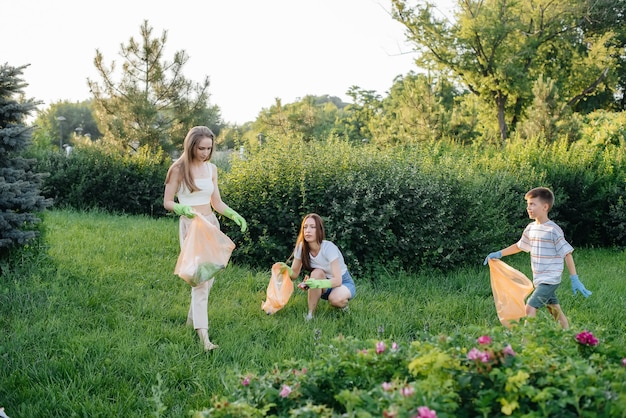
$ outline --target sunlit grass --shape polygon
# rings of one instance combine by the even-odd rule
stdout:
[[[310,322],[303,320],[307,309],[306,294],[297,289],[286,307],[270,317],[261,310],[270,270],[256,271],[232,264],[216,278],[209,302],[210,336],[221,348],[204,354],[192,328],[185,325],[189,301],[189,286],[172,273],[179,250],[177,222],[174,218],[156,219],[54,210],[45,215],[47,257],[17,263],[1,278],[0,305],[0,359],[0,404],[11,417],[70,416],[149,416],[156,408],[152,393],[160,375],[165,416],[184,416],[191,410],[208,407],[213,395],[229,394],[226,370],[265,372],[287,358],[313,358],[318,344],[327,344],[340,334],[362,339],[387,338],[401,342],[416,339],[423,333],[443,334],[476,326],[498,326],[487,267],[479,265],[447,274],[409,275],[388,271],[374,278],[356,277],[358,292],[347,314],[320,303],[316,317]],[[557,294],[574,329],[593,329],[602,338],[612,338],[616,347],[626,343],[623,315],[626,297],[626,254],[622,251],[602,249],[577,249],[574,254],[580,278],[593,293],[591,298],[573,297],[567,276]],[[522,254],[504,260],[529,275],[528,257]]]

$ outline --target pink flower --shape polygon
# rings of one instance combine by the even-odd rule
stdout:
[[[379,354],[383,353],[386,349],[386,345],[385,345],[384,341],[381,341],[376,344],[376,353]]]
[[[386,391],[388,391],[392,390],[392,384],[388,382],[383,382],[381,385],[383,390]]]
[[[487,351],[481,351],[475,348],[472,348],[467,355],[468,360],[478,360],[484,363],[488,363],[489,362],[491,358],[491,354]]]
[[[291,393],[292,389],[287,385],[283,385],[283,386],[279,394],[282,398],[285,398]]]
[[[415,391],[413,387],[411,386],[406,386],[401,389],[401,394],[406,397],[413,395]]]
[[[506,346],[502,351],[505,355],[511,356],[515,356],[516,354],[512,348],[510,344]]]
[[[576,335],[576,339],[579,343],[583,345],[594,346],[598,345],[598,339],[590,332],[586,330]]]
[[[476,348],[473,348],[468,352],[467,357],[470,360],[478,360],[481,353],[481,351]]]
[[[437,415],[435,411],[430,409],[426,406],[422,406],[417,408],[418,413],[415,418],[437,418]]]
[[[490,337],[486,335],[483,335],[477,339],[478,344],[482,345],[486,345],[491,343],[492,341]]]
[[[247,376],[242,380],[241,384],[244,386],[249,386],[250,382],[250,378]]]
[[[626,367],[626,358],[623,358],[621,362],[622,364],[622,366]]]
[[[399,347],[397,343],[395,342],[393,342],[391,348],[391,349],[393,352],[398,351]]]

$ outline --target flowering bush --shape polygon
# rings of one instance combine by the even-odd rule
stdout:
[[[380,340],[361,341],[350,338],[338,338],[330,345],[316,350],[316,358],[312,360],[288,360],[284,365],[264,374],[231,375],[232,397],[215,399],[210,408],[195,413],[195,417],[240,417],[287,416],[308,417],[371,416],[392,418],[411,417],[431,418],[435,417],[478,416],[595,416],[610,417],[626,415],[626,360],[623,347],[613,348],[608,340],[600,342],[589,330],[578,333],[557,329],[555,324],[536,322],[529,326],[507,329],[499,327],[486,332],[474,329],[453,335],[426,336],[410,343]],[[595,348],[591,355],[580,355],[577,345]]]
[[[576,340],[579,344],[578,347],[580,353],[585,356],[590,356],[593,352],[595,347],[599,344],[599,340],[590,332],[586,330],[574,336]]]

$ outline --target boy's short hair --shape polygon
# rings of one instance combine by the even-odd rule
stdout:
[[[548,188],[544,187],[538,187],[532,189],[525,194],[524,198],[527,200],[531,198],[538,198],[542,203],[547,203],[549,207],[548,210],[552,209],[554,202],[554,195],[552,191]]]

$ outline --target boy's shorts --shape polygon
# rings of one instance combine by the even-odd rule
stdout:
[[[556,290],[559,286],[559,284],[539,284],[535,289],[530,298],[528,299],[527,304],[533,308],[538,309],[544,306],[549,305],[558,305],[559,303],[558,299],[556,295]]]

